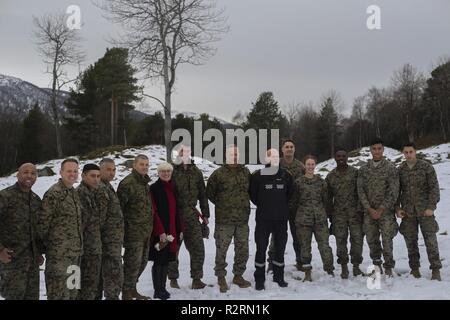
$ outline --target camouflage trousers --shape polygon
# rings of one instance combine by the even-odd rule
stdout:
[[[84,300],[102,300],[101,283],[102,261],[102,255],[83,255],[81,259],[81,286],[79,299]]]
[[[420,267],[420,258],[418,242],[419,225],[423,236],[431,269],[441,269],[442,265],[440,260],[438,244],[436,234],[439,230],[439,226],[434,216],[429,217],[421,216],[410,216],[402,219],[399,232],[404,236],[408,252],[410,269],[415,269]]]
[[[39,267],[33,258],[32,253],[24,253],[17,257],[14,257],[12,261],[6,264],[0,263],[0,295],[7,300],[39,300]]]
[[[300,242],[301,250],[301,263],[304,269],[311,269],[312,251],[312,236],[314,235],[315,239],[317,242],[323,265],[323,269],[326,271],[330,271],[334,270],[332,249],[329,244],[329,230],[327,221],[322,222],[317,222],[312,225],[307,225],[297,224],[296,229],[298,238]]]
[[[118,300],[122,288],[124,279],[122,258],[123,236],[123,223],[119,223],[117,228],[108,228],[107,232],[102,232],[102,276],[100,288],[100,291],[104,291],[105,300]]]
[[[295,217],[291,217],[289,220],[289,227],[290,231],[293,241],[293,247],[295,254],[297,263],[301,264],[301,248],[297,234],[296,229],[295,221]],[[273,236],[271,236],[270,241],[267,261],[270,263],[272,262],[275,256],[275,248],[274,243]]]
[[[47,296],[47,300],[76,300],[79,296],[79,288],[81,284],[80,265],[80,257],[78,256],[73,257],[65,256],[47,256],[47,259],[45,267],[45,276]]]
[[[362,255],[363,249],[363,237],[364,239],[363,226],[362,221],[353,221],[345,219],[341,219],[333,217],[333,221],[331,225],[331,234],[335,235],[336,243],[336,254],[338,258],[337,261],[338,264],[348,264],[349,260],[349,255],[347,246],[349,237],[350,235],[350,249],[351,263],[354,265],[358,265],[362,263],[363,259]]]
[[[232,240],[234,240],[234,250],[235,254],[234,256],[233,275],[242,276],[246,270],[246,266],[249,256],[249,248],[248,244],[249,238],[249,228],[248,224],[216,224],[214,234],[216,249],[215,266],[214,270],[217,277],[225,277],[227,273],[226,268],[227,267],[226,258],[227,252]]]
[[[367,212],[364,216],[364,223],[363,228],[370,251],[370,256],[374,265],[381,265],[382,263],[381,257],[384,257],[384,267],[394,268],[395,264],[395,261],[393,257],[393,239],[398,231],[398,225],[395,217],[392,211],[386,210],[379,220],[373,220]],[[381,241],[379,240],[381,235]]]
[[[192,279],[201,279],[203,276],[203,268],[205,256],[205,248],[203,240],[201,224],[196,216],[189,216],[187,219],[185,216],[185,228],[183,236],[183,241],[187,250],[188,250],[190,257],[190,273]],[[168,276],[169,279],[179,279],[179,263],[178,256],[181,245],[181,243],[176,254],[176,260],[169,263]]]
[[[120,256],[114,256],[103,254],[102,259],[102,275],[100,287],[100,293],[102,289],[106,300],[118,300],[119,296],[122,289],[124,278],[123,272],[122,257]]]
[[[140,242],[131,242],[125,243],[125,250],[123,260],[124,261],[123,266],[124,279],[123,286],[123,290],[129,290],[136,289],[136,285],[139,278],[147,266],[149,253],[149,243],[150,239],[148,238]]]

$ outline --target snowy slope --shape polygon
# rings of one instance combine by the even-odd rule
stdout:
[[[12,109],[18,111],[22,116],[26,115],[31,108],[37,103],[38,103],[43,112],[46,113],[51,114],[50,106],[51,90],[47,88],[39,88],[33,84],[15,77],[0,74],[0,112],[3,108],[5,112]],[[64,101],[68,98],[69,93],[64,91],[60,91],[57,97],[57,105],[63,114],[65,110]]]
[[[398,234],[394,240],[394,257],[396,261],[396,271],[403,275],[390,279],[382,279],[380,289],[369,289],[365,278],[355,278],[351,276],[349,280],[343,280],[339,278],[340,268],[336,263],[336,278],[331,278],[322,271],[322,266],[317,246],[313,243],[313,283],[304,283],[295,279],[303,277],[303,273],[296,271],[294,266],[295,258],[290,237],[286,249],[286,278],[290,287],[281,289],[267,277],[266,290],[258,293],[254,288],[241,289],[231,284],[231,290],[224,294],[219,293],[213,269],[214,265],[215,247],[213,235],[214,217],[214,206],[210,204],[211,214],[211,238],[205,241],[206,249],[205,274],[204,281],[216,285],[200,290],[193,290],[189,288],[191,280],[189,274],[189,257],[184,245],[180,253],[180,290],[168,288],[174,299],[280,299],[284,300],[295,299],[450,299],[450,240],[447,234],[450,228],[450,218],[447,211],[450,206],[450,160],[446,158],[450,152],[450,143],[421,150],[422,154],[433,163],[437,172],[441,188],[441,201],[438,206],[436,214],[440,227],[438,238],[443,266],[442,273],[443,282],[431,282],[423,239],[420,235],[419,243],[422,260],[422,279],[415,279],[408,275],[409,270],[406,247],[402,236]],[[156,165],[164,160],[165,150],[162,146],[150,146],[140,149],[129,149],[122,153],[116,153],[112,155],[118,167],[116,180],[112,183],[116,188],[120,180],[130,171],[122,164],[138,153],[144,153],[151,157],[151,169],[150,174],[152,181],[156,180]],[[254,207],[250,219],[250,237],[249,241],[250,255],[245,276],[253,282],[255,245],[253,233],[255,225],[254,218]],[[150,267],[150,263],[138,284],[138,290],[147,295],[153,295]],[[57,181],[58,176],[38,178],[33,190],[42,196],[48,187]],[[351,163],[358,167],[371,156],[367,148],[362,148],[357,156],[350,158]],[[205,160],[195,159],[206,179],[217,166]],[[329,160],[318,165],[318,172],[324,175],[334,167],[334,160]],[[402,155],[396,150],[386,148],[385,154],[390,160],[399,163]],[[231,283],[232,273],[233,249],[231,245],[227,259],[229,264],[227,280]],[[11,176],[0,178],[0,189],[15,183],[15,176]],[[366,243],[364,249],[364,261],[361,269],[365,270],[370,264],[369,251]],[[38,167],[51,166],[57,173],[61,160],[53,160]],[[45,286],[43,273],[41,273],[41,298],[45,300]],[[335,238],[330,236],[330,244],[335,254]],[[82,165],[87,162],[98,162],[100,158],[88,161],[82,161]],[[251,171],[257,167],[252,166]]]

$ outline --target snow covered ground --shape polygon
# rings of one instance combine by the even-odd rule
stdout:
[[[192,299],[196,300],[213,299],[277,299],[281,300],[300,299],[409,299],[450,299],[450,240],[448,234],[450,227],[450,218],[448,213],[450,206],[450,144],[444,144],[419,151],[420,153],[433,163],[437,172],[441,190],[441,200],[435,213],[440,226],[438,237],[443,268],[441,271],[443,282],[429,281],[431,273],[427,259],[423,238],[420,236],[419,243],[422,265],[421,269],[422,279],[415,279],[409,275],[407,252],[403,237],[399,233],[394,240],[394,257],[396,261],[395,271],[402,275],[389,279],[382,277],[379,289],[369,289],[366,278],[355,278],[351,276],[348,280],[342,280],[339,276],[341,267],[336,264],[336,277],[332,278],[322,271],[322,265],[316,243],[313,244],[313,283],[304,283],[296,279],[304,276],[294,268],[295,258],[290,236],[285,254],[286,268],[286,279],[289,283],[288,288],[280,288],[273,282],[268,274],[265,291],[259,292],[252,288],[242,289],[230,284],[230,291],[224,294],[220,293],[213,270],[214,265],[215,247],[213,235],[214,223],[214,206],[210,203],[211,215],[211,238],[205,241],[206,253],[204,272],[204,281],[215,286],[199,290],[190,290],[189,257],[184,245],[180,253],[180,290],[168,288],[172,295],[172,299]],[[149,146],[141,149],[129,149],[121,153],[112,154],[118,167],[114,187],[130,172],[123,163],[139,153],[143,153],[151,157],[150,175],[153,182],[157,179],[156,166],[164,160],[165,151],[162,146]],[[250,256],[244,278],[253,281],[255,245],[253,233],[255,225],[253,206],[250,221],[250,237],[249,242]],[[138,291],[147,295],[153,295],[150,266],[150,262],[138,284]],[[41,197],[51,184],[57,181],[58,175],[48,177],[39,177],[33,189]],[[369,148],[362,148],[358,154],[348,160],[353,166],[360,167],[370,156]],[[206,160],[195,158],[206,179],[218,167]],[[324,177],[335,165],[333,159],[318,164],[318,172]],[[385,155],[397,164],[401,161],[402,157],[398,151],[386,148]],[[232,278],[233,246],[231,244],[227,258],[229,265],[227,279],[230,283]],[[0,179],[0,190],[16,182],[15,174]],[[368,247],[365,242],[362,270],[366,270],[371,264]],[[57,173],[61,160],[54,160],[38,166],[38,168],[51,167]],[[41,274],[41,299],[45,299],[45,287],[43,271]],[[330,236],[330,244],[335,254],[335,238]],[[100,159],[81,161],[81,165],[90,162],[98,162]],[[258,166],[251,166],[252,171]]]

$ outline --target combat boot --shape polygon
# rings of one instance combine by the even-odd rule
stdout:
[[[201,281],[200,279],[193,279],[192,284],[192,289],[202,289],[206,287],[206,284]]]
[[[365,276],[366,274],[364,272],[363,273],[359,267],[359,265],[353,265],[353,276],[356,277],[359,275]]]
[[[280,286],[278,287],[282,287],[283,288],[288,286],[288,284],[284,279],[284,277],[281,278],[272,280],[275,282]]]
[[[133,298],[135,298],[137,300],[150,300],[152,299],[148,296],[140,295],[142,294],[138,293],[136,289],[133,289],[132,292]]]
[[[307,282],[312,282],[312,280],[311,273],[312,273],[310,269],[309,270],[305,270],[305,276],[303,280],[303,282],[309,281]]]
[[[440,270],[438,269],[433,269],[432,271],[432,275],[431,280],[434,280],[441,281],[441,279]]]
[[[225,277],[219,277],[218,279],[219,289],[220,287],[220,292],[223,293],[227,292],[229,288],[226,281]]]
[[[285,266],[281,267],[277,265],[274,265],[273,281],[277,283],[279,286],[280,287],[287,287],[288,285],[288,284],[284,279],[284,267]]]
[[[122,300],[133,300],[133,294],[132,290],[128,289],[123,289],[122,294]]]
[[[265,290],[265,287],[264,282],[260,281],[257,281],[255,284],[255,289],[258,291]]]
[[[247,288],[251,286],[251,283],[243,278],[242,276],[235,275],[232,282],[237,285],[241,288]]]
[[[410,273],[412,275],[414,276],[412,277],[419,279],[417,278],[421,278],[421,276],[420,272],[418,268],[414,268],[416,269],[412,269]]]
[[[335,275],[333,270],[329,269],[330,270],[326,270],[327,274],[331,276],[332,277],[336,276]]]
[[[392,278],[394,275],[393,271],[391,267],[385,267],[385,275],[390,278]]]
[[[177,281],[177,279],[170,279],[170,287],[176,289],[180,289],[180,287]]]
[[[349,277],[349,272],[347,264],[342,264],[341,267],[341,278],[344,279],[348,279]]]
[[[305,270],[303,266],[300,262],[297,262],[295,266],[298,271],[305,272]]]

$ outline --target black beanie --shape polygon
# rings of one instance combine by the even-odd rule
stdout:
[[[88,164],[84,165],[82,172],[83,173],[85,173],[92,170],[97,170],[99,171],[100,169],[98,165],[90,163],[91,164]]]

